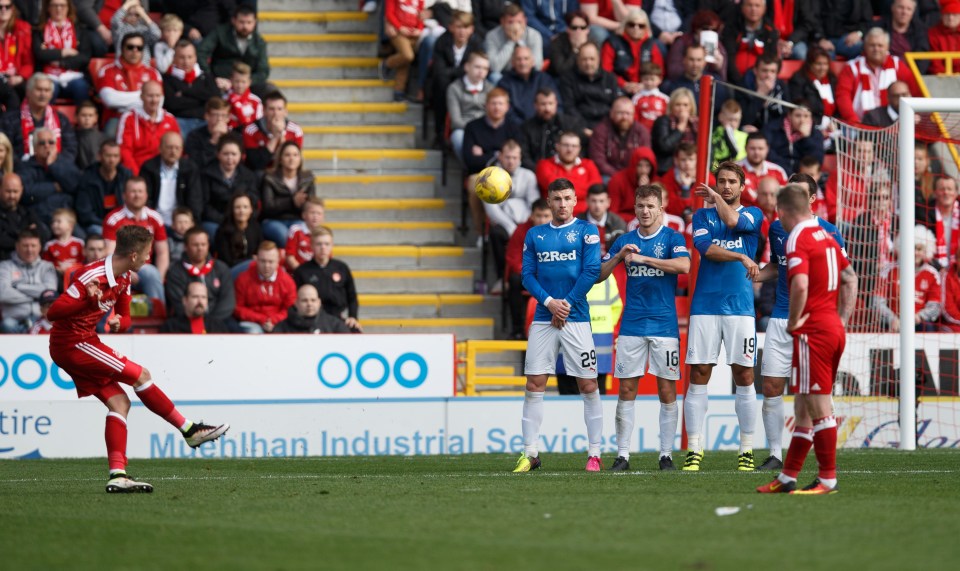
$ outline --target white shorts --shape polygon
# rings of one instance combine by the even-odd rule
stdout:
[[[567,374],[577,378],[590,379],[597,379],[597,364],[595,347],[590,322],[567,322],[561,330],[554,327],[549,323],[535,322],[530,326],[525,363],[525,375],[555,374],[558,353],[562,353]]]
[[[649,372],[657,377],[669,380],[676,380],[680,379],[679,356],[679,338],[657,337],[620,336],[617,342],[616,367],[615,369],[617,378],[626,378],[641,377],[645,374],[649,361]]]
[[[766,331],[762,357],[761,372],[762,376],[789,378],[792,370],[793,338],[786,330],[788,320],[780,318],[770,318]]]
[[[755,317],[749,316],[708,315],[691,315],[689,322],[686,364],[717,364],[722,341],[727,353],[727,364],[735,364],[747,367],[754,367],[756,358],[756,330]]]

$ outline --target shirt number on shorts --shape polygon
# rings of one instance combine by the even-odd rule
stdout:
[[[595,367],[597,362],[595,349],[589,352],[585,352],[581,353],[581,367],[587,368],[590,367]]]
[[[755,352],[756,344],[756,338],[745,338],[743,346],[743,354],[752,354]]]
[[[665,352],[666,360],[667,365],[671,367],[675,367],[679,365],[679,360],[678,351],[674,350],[675,351],[669,351],[669,350]]]

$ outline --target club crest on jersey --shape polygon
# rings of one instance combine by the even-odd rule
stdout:
[[[98,300],[98,305],[101,311],[108,312],[112,309],[115,304],[115,300]]]
[[[654,256],[657,258],[662,258],[665,250],[662,244],[658,243],[654,248],[653,253],[654,251]]]
[[[599,235],[587,234],[584,238],[584,242],[587,244],[596,244],[600,242],[600,240]]]
[[[684,246],[675,246],[673,249],[673,253],[683,253],[688,252],[687,248]]]
[[[565,237],[569,243],[575,243],[577,240],[578,236],[578,232],[574,230],[571,230],[567,233],[566,233]]]

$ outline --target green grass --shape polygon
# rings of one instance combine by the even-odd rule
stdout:
[[[0,461],[0,565],[4,569],[334,569],[828,569],[949,569],[956,563],[960,506],[960,457],[956,451],[925,450],[914,453],[875,451],[842,451],[839,458],[841,494],[820,497],[760,496],[752,490],[771,476],[736,472],[734,453],[708,453],[701,474],[652,472],[656,459],[648,453],[631,458],[632,467],[646,471],[622,474],[585,474],[583,455],[544,455],[544,470],[527,474],[510,474],[515,458],[507,456],[332,458],[239,460],[134,460],[130,472],[156,486],[152,495],[108,495],[103,492],[105,460]],[[739,506],[740,513],[722,518],[714,514],[718,506]],[[800,484],[814,478],[812,453]]]

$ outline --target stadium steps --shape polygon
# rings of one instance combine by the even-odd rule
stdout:
[[[306,168],[314,170],[346,171],[355,174],[366,173],[379,174],[385,171],[398,170],[408,171],[412,170],[424,172],[437,171],[441,168],[441,156],[440,151],[417,149],[317,149],[308,147],[303,152]]]
[[[329,199],[338,198],[377,198],[390,197],[395,199],[433,197],[435,193],[434,189],[438,178],[432,174],[425,174],[421,172],[386,174],[344,174],[334,171],[315,171],[315,182],[319,194]]]
[[[439,294],[473,294],[473,282],[474,272],[470,270],[436,269],[430,270],[425,269],[405,270],[379,270],[358,270],[352,272],[357,285],[358,293],[365,294],[420,294],[428,292]]]
[[[377,56],[377,36],[373,34],[328,34],[265,34],[264,38],[269,44],[269,55],[276,57],[372,57]]]
[[[407,221],[385,220],[367,220],[335,221],[335,212],[327,214],[328,220],[326,224],[335,232],[335,243],[345,243],[355,245],[377,245],[387,243],[403,245],[453,245],[455,241],[453,221]]]
[[[302,126],[309,125],[355,125],[359,124],[372,125],[402,125],[407,126],[420,124],[420,114],[410,105],[404,102],[314,102],[291,103],[288,108],[290,118]]]
[[[415,143],[416,128],[411,125],[308,125],[302,127],[304,132],[304,147],[309,148],[341,148],[339,149],[377,147],[383,149],[405,149],[413,147]]]
[[[269,62],[271,69],[270,76],[271,80],[301,79],[305,75],[313,79],[377,79],[379,75],[378,69],[379,61],[376,57],[368,56],[366,57],[270,57]]]
[[[290,103],[299,103],[315,101],[321,101],[329,103],[338,102],[361,103],[392,103],[392,82],[375,79],[308,79],[298,78],[273,81],[274,85],[281,89]]]
[[[497,312],[500,302],[477,294],[365,294],[358,296],[364,318],[403,319],[452,318],[475,317],[479,311]]]
[[[402,270],[427,269],[457,269],[480,270],[480,253],[478,249],[452,246],[378,245],[356,246],[345,246],[338,243],[335,248],[337,257],[349,264],[352,269],[372,270],[377,269]]]
[[[443,221],[448,222],[458,215],[459,209],[452,206],[446,200],[437,198],[365,199],[340,198],[328,200],[326,206],[331,213],[328,217],[329,221],[346,221],[367,220],[374,216],[377,220],[391,221]]]

